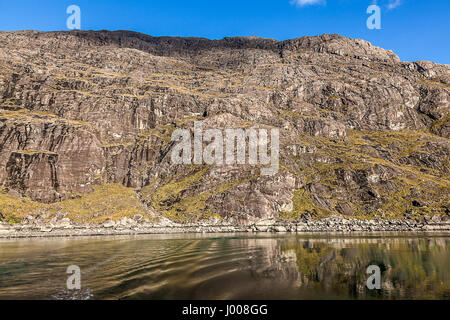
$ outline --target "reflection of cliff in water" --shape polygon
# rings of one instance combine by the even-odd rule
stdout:
[[[424,238],[408,239],[397,238],[393,239],[360,239],[300,239],[284,241],[279,241],[280,251],[284,253],[279,256],[294,256],[298,272],[296,284],[301,291],[307,290],[309,295],[314,295],[314,292],[329,293],[328,297],[371,298],[429,298],[446,299],[450,298],[450,286],[449,277],[450,261],[448,253],[450,242],[449,238],[428,239]],[[366,268],[370,265],[378,265],[381,270],[381,290],[369,290],[366,286],[367,277]]]
[[[229,246],[233,247],[233,253],[240,257],[234,260],[232,270],[214,270],[215,277],[221,274],[220,289],[226,288],[228,298],[308,299],[357,298],[363,299],[380,298],[398,299],[419,298],[450,299],[450,257],[448,253],[450,248],[450,238],[402,237],[373,238],[355,237],[348,238],[324,237],[300,237],[250,238],[227,239],[220,243],[218,252],[226,252]],[[365,285],[370,274],[366,274],[366,270],[369,265],[378,265],[381,270],[382,290],[369,290]],[[223,278],[224,272],[227,276]]]

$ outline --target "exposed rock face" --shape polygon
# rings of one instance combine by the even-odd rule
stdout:
[[[56,166],[58,162],[58,153],[40,152],[27,152],[27,153],[16,151],[11,153],[10,158],[6,165],[8,180],[5,185],[21,192],[27,194],[36,199],[43,201],[54,201],[58,199],[56,196],[56,191],[59,187]]]
[[[254,37],[215,39],[152,37],[132,32],[27,32],[0,32],[0,182],[9,192],[16,191],[37,201],[49,203],[68,200],[92,192],[95,185],[118,183],[134,189],[153,217],[165,217],[178,222],[217,218],[238,223],[250,223],[263,219],[319,217],[337,214],[348,216],[394,217],[448,214],[450,188],[449,175],[449,105],[450,67],[429,62],[401,62],[393,52],[378,48],[365,41],[345,38],[338,35],[326,35],[279,41]],[[170,160],[172,132],[179,128],[193,128],[194,121],[203,121],[203,128],[280,128],[280,171],[274,176],[260,176],[260,167],[253,165],[174,165]]]

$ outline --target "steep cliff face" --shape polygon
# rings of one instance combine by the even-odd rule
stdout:
[[[254,37],[215,39],[153,37],[132,32],[40,32],[0,32],[0,183],[3,187],[0,209],[4,216],[29,214],[10,209],[25,196],[31,198],[39,209],[34,214],[41,214],[45,203],[74,201],[92,193],[97,185],[121,184],[133,191],[153,218],[164,217],[176,221],[193,221],[217,218],[242,223],[268,218],[322,217],[333,214],[373,217],[448,215],[450,183],[449,176],[449,107],[450,67],[429,62],[401,62],[393,52],[378,48],[365,41],[345,38],[338,35],[326,35],[279,41]],[[274,176],[263,176],[256,165],[175,165],[170,160],[172,132],[180,128],[194,129],[194,121],[202,121],[203,128],[280,128],[280,170]],[[105,216],[116,214],[108,204]],[[106,203],[112,199],[98,199]]]

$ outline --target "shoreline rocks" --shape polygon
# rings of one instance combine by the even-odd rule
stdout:
[[[450,220],[434,219],[425,220],[403,219],[394,219],[386,220],[380,219],[366,220],[352,219],[335,216],[320,220],[297,221],[275,220],[262,220],[255,223],[244,225],[239,225],[225,222],[219,223],[202,222],[190,224],[179,224],[167,221],[155,222],[150,222],[146,219],[139,220],[124,218],[117,221],[108,220],[100,224],[80,224],[71,222],[67,217],[55,223],[44,223],[40,221],[29,221],[29,223],[12,225],[0,222],[0,238],[56,237],[116,235],[159,234],[188,233],[234,233],[238,232],[285,233],[336,232],[348,233],[357,232],[450,232]]]

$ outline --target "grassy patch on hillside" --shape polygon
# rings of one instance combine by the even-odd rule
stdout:
[[[293,208],[292,212],[280,212],[278,216],[280,219],[293,220],[300,219],[303,213],[309,213],[313,218],[317,219],[324,218],[331,215],[332,212],[319,206],[315,204],[309,192],[306,188],[301,188],[295,191],[292,199],[293,203]]]
[[[145,206],[141,203],[134,189],[125,187],[120,184],[108,184],[94,187],[94,193],[79,195],[75,198],[51,204],[45,204],[33,201],[26,197],[18,197],[7,193],[5,189],[0,189],[0,211],[4,217],[4,221],[18,223],[28,215],[41,215],[45,214],[49,219],[58,212],[66,213],[66,216],[74,221],[86,223],[100,223],[109,218],[115,220],[125,217],[131,218],[136,214],[147,215]]]
[[[0,190],[0,212],[3,217],[3,221],[13,224],[20,223],[22,219],[28,215],[37,215],[42,213],[46,205],[41,203],[35,202],[28,198],[24,197],[18,197],[11,195],[7,193],[6,189],[1,187]]]
[[[334,208],[339,203],[346,203],[353,209],[353,217],[365,219],[375,217],[396,218],[402,218],[407,214],[412,217],[432,216],[436,214],[445,215],[449,207],[450,181],[445,165],[440,171],[429,167],[405,164],[402,160],[408,157],[433,152],[429,145],[438,145],[441,138],[424,131],[418,131],[406,130],[397,132],[389,131],[366,131],[348,130],[347,136],[343,139],[303,136],[299,141],[303,145],[313,145],[318,149],[314,153],[291,156],[291,162],[296,164],[288,168],[283,162],[282,169],[295,174],[301,179],[303,186],[293,192],[293,212],[279,212],[279,217],[283,219],[299,219],[303,213],[310,213],[313,218],[319,218],[338,213]],[[316,195],[329,202],[332,211],[323,208],[315,203],[307,187],[311,183],[319,183],[329,187],[333,194],[325,195]],[[369,177],[374,172],[385,172],[380,183],[364,181],[364,177]],[[371,200],[361,200],[358,194],[370,191],[377,196]],[[336,175],[345,173],[349,176],[358,176],[359,182],[343,180]],[[333,192],[340,188],[338,193]]]
[[[213,218],[221,218],[211,207],[207,201],[219,194],[232,190],[237,186],[250,180],[252,178],[245,178],[239,179],[213,186],[205,191],[195,192],[195,187],[201,185],[211,166],[198,166],[192,165],[187,171],[176,175],[164,181],[154,181],[142,189],[141,193],[143,200],[160,213],[169,219],[176,222],[191,222]]]
[[[0,120],[4,119],[17,122],[17,123],[40,122],[42,121],[50,123],[58,122],[59,121],[74,126],[90,126],[91,123],[83,121],[73,120],[69,119],[61,118],[54,114],[49,112],[41,111],[32,111],[27,109],[11,110],[4,110],[0,109]]]

